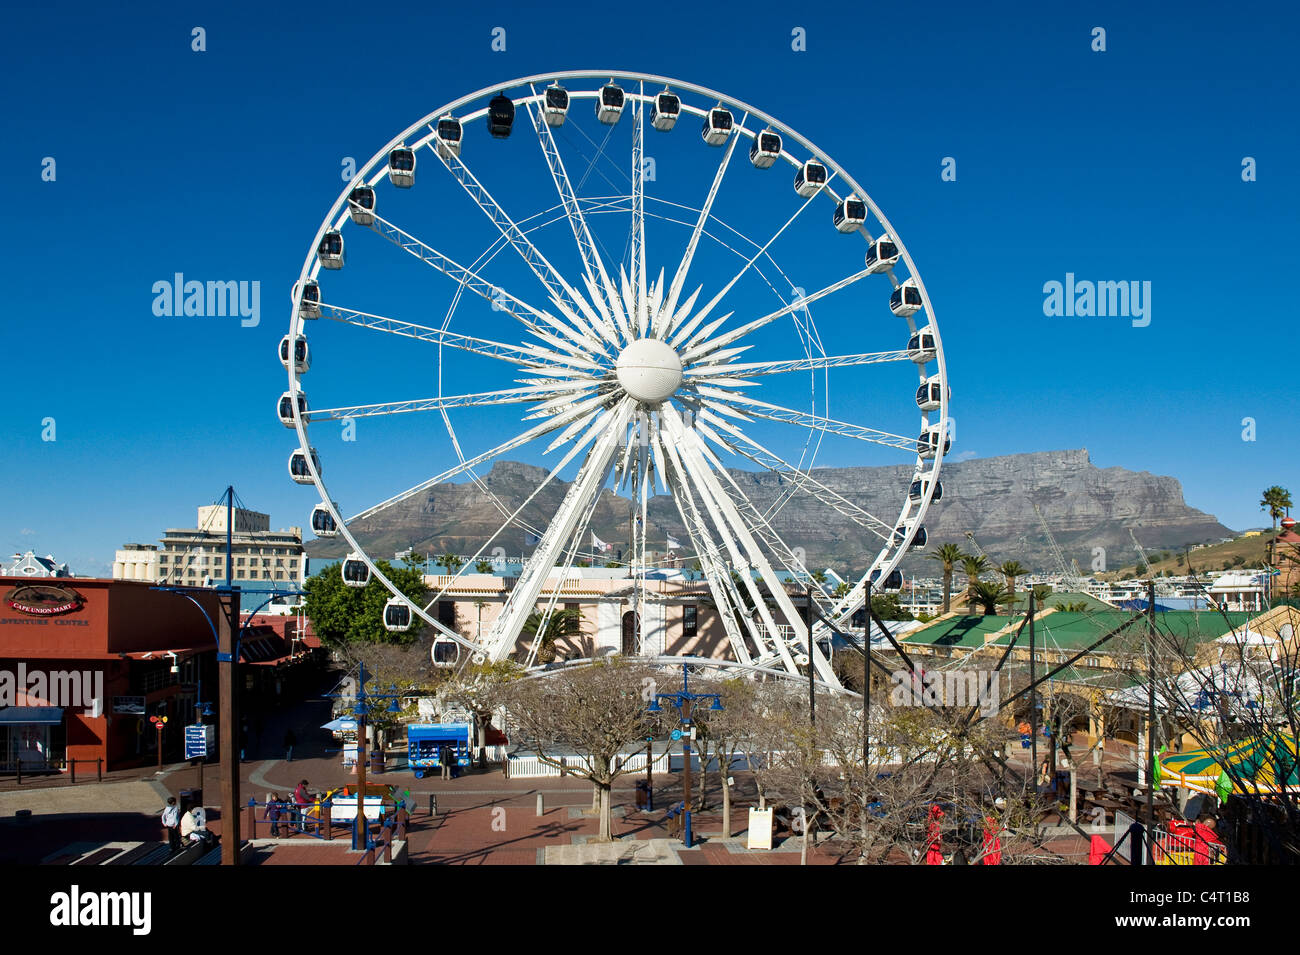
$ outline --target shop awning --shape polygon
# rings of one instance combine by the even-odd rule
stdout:
[[[60,707],[42,706],[28,706],[24,707],[11,706],[0,709],[0,724],[12,725],[17,724],[44,724],[57,725],[63,723],[64,709]]]

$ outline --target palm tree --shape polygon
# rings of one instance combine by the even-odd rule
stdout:
[[[480,574],[488,574],[492,572],[494,568],[490,560],[478,560],[475,566],[476,572]]]
[[[975,611],[975,588],[980,579],[981,575],[989,570],[989,560],[984,556],[977,556],[965,555],[962,560],[962,568],[968,579],[966,594],[969,606],[969,613],[973,615]]]
[[[1003,574],[1006,579],[1006,588],[1011,598],[1011,602],[1014,602],[1015,596],[1015,589],[1016,579],[1027,573],[1027,568],[1015,560],[1010,560],[1005,562],[997,568],[999,572]]]
[[[464,563],[462,559],[454,553],[449,552],[439,557],[439,563],[446,568],[449,573],[454,575],[457,571]]]
[[[536,657],[538,662],[544,664],[553,662],[556,657],[555,643],[558,638],[578,632],[582,618],[582,611],[576,608],[554,609],[540,635]],[[527,636],[537,638],[543,615],[540,611],[533,611],[527,618],[521,628],[521,633]]]
[[[1262,510],[1267,510],[1272,520],[1272,539],[1270,543],[1270,555],[1275,547],[1274,541],[1277,535],[1277,525],[1278,519],[1286,515],[1293,504],[1288,490],[1276,485],[1266,489],[1263,493],[1260,505]],[[1269,563],[1273,562],[1271,555]]]
[[[986,581],[978,580],[973,584],[972,593],[972,609],[977,603],[984,615],[992,615],[997,613],[998,606],[1009,602],[1014,599],[1010,592],[1000,583],[993,581]]]
[[[1052,586],[1044,584],[1037,584],[1032,587],[1032,592],[1037,610],[1041,610],[1047,600],[1053,592]]]
[[[950,609],[950,599],[954,566],[965,556],[958,545],[950,543],[939,546],[926,556],[941,563],[943,570],[943,594],[942,613],[947,614]]]

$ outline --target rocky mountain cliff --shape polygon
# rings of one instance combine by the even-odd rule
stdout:
[[[1148,551],[1219,539],[1233,533],[1210,515],[1185,505],[1178,479],[1117,467],[1098,469],[1082,449],[1021,454],[948,463],[942,468],[943,500],[931,507],[926,520],[930,547],[950,540],[968,549],[968,531],[996,563],[1015,558],[1034,570],[1053,571],[1057,568],[1033,505],[1037,504],[1066,556],[1088,573],[1098,547],[1107,551],[1107,566],[1115,568],[1133,562],[1130,527]],[[473,553],[504,519],[490,496],[469,483],[436,487],[352,528],[373,555],[386,557],[407,547],[431,553]],[[797,491],[781,508],[772,525],[788,543],[805,549],[810,565],[860,571],[880,541],[818,500]],[[895,519],[912,473],[911,465],[887,467],[819,468],[814,473],[820,482],[887,521]],[[483,480],[504,507],[513,510],[534,490],[546,473],[541,467],[500,461]],[[605,491],[592,514],[591,529],[618,552],[628,540],[628,501]],[[790,491],[788,481],[768,472],[732,471],[734,477],[758,509],[765,511]],[[664,496],[650,504],[650,547],[662,550],[667,533],[688,542],[674,503]],[[553,482],[524,510],[524,517],[542,527],[559,506],[568,485]],[[512,529],[497,542],[512,556],[527,551],[523,530]],[[342,549],[336,542],[318,541],[307,546],[312,557],[341,557]],[[915,553],[904,566],[929,576],[936,567]]]

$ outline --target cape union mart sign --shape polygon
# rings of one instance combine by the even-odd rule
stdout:
[[[84,598],[77,592],[69,588],[47,585],[30,584],[14,587],[5,594],[4,599],[5,605],[9,608],[28,615],[43,617],[55,616],[76,611],[84,606]]]

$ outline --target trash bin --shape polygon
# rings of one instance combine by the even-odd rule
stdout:
[[[385,768],[385,758],[383,752],[377,749],[372,749],[370,756],[370,762],[369,771],[373,773],[383,773]]]

